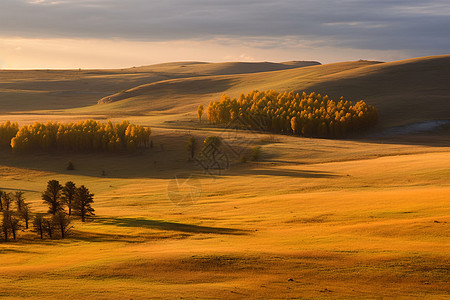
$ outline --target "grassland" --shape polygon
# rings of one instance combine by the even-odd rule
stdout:
[[[4,118],[26,123],[51,119],[63,121],[90,118],[119,120],[124,117],[137,124],[152,126],[154,148],[141,153],[120,155],[44,153],[13,155],[6,149],[0,151],[0,189],[7,191],[24,190],[34,212],[46,211],[39,196],[48,180],[72,181],[88,186],[95,195],[96,219],[85,224],[76,221],[69,237],[64,240],[38,240],[36,234],[24,231],[17,242],[0,243],[0,298],[64,298],[121,299],[168,298],[201,299],[284,298],[369,299],[392,298],[415,299],[446,299],[450,293],[450,142],[447,131],[387,138],[363,138],[356,140],[326,140],[243,132],[230,136],[224,130],[196,122],[194,113],[186,110],[224,91],[245,92],[247,88],[287,88],[294,84],[319,88],[324,76],[340,78],[339,88],[354,81],[356,86],[345,88],[350,93],[367,92],[367,101],[381,101],[383,94],[364,89],[364,85],[387,72],[409,68],[413,63],[446,62],[448,56],[393,63],[356,62],[253,73],[221,75],[221,67],[187,63],[163,65],[157,68],[186,69],[184,79],[171,70],[163,81],[146,82],[150,67],[125,70],[86,71],[79,83],[91,87],[85,91],[114,93],[124,89],[137,88],[135,96],[108,104],[94,105],[103,95],[96,94],[55,96],[54,90],[72,90],[74,71],[50,71],[62,74],[36,82],[46,71],[15,72],[14,78],[1,72],[0,98]],[[244,141],[249,146],[261,146],[262,156],[259,162],[239,163],[235,161],[220,175],[210,177],[189,160],[185,146],[188,136],[193,135],[199,140],[211,134],[222,135],[231,146]],[[168,184],[175,175],[181,180],[193,176],[200,182],[202,192],[193,205],[177,206],[168,198]],[[393,115],[386,115],[385,120],[390,125],[441,118],[449,104],[445,97],[448,86],[441,83],[432,98],[442,105],[440,110],[408,110],[394,122]],[[189,77],[187,68],[207,68],[202,76]],[[401,107],[403,99],[390,98],[383,106]],[[70,159],[77,169],[69,172],[64,168]],[[412,92],[410,105],[421,105]],[[216,83],[226,79],[228,88]],[[25,96],[29,92],[36,96],[34,100]],[[36,86],[25,90],[32,80]]]

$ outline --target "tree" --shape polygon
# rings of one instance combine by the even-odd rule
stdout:
[[[10,233],[13,235],[13,239],[16,240],[17,234],[16,235],[18,228],[19,230],[19,221],[12,211],[6,210],[3,211],[2,226],[1,225],[5,243],[6,242],[8,242],[9,235]]]
[[[216,136],[210,136],[206,138],[205,138],[204,142],[205,146],[209,147],[210,146],[216,147],[216,148],[220,147],[221,143],[221,141],[220,137]]]
[[[75,170],[75,168],[72,162],[70,161],[69,161],[67,166],[66,169],[67,170]]]
[[[28,203],[23,203],[21,209],[17,212],[20,217],[25,221],[25,226],[27,230],[29,227],[30,213],[30,209]]]
[[[187,145],[187,151],[191,152],[190,153],[191,159],[194,158],[197,145],[195,137],[192,136],[188,138]]]
[[[256,146],[252,148],[251,159],[254,161],[258,161],[260,158],[261,152],[261,148],[260,146]]]
[[[49,210],[47,211],[53,215],[54,215],[59,211],[63,210],[63,203],[61,197],[63,187],[61,185],[58,180],[51,180],[48,182],[47,189],[42,194],[42,201],[43,199],[45,204],[49,205]]]
[[[202,116],[204,111],[204,107],[201,103],[198,107],[197,112],[199,121],[201,122]]]
[[[376,109],[361,100],[354,105],[342,97],[337,103],[325,96],[311,92],[308,96],[304,91],[302,94],[291,92],[278,93],[270,90],[261,92],[253,91],[246,96],[242,94],[238,99],[223,95],[219,101],[211,101],[206,110],[210,123],[228,124],[230,120],[234,120],[238,118],[242,121],[238,126],[247,129],[270,130],[287,134],[291,133],[312,137],[327,137],[342,136],[367,128],[376,124],[378,115]],[[264,122],[254,122],[262,117]],[[331,125],[332,121],[336,121]]]
[[[76,185],[71,181],[67,181],[69,182],[66,182],[62,190],[62,198],[65,204],[67,205],[68,209],[68,215],[71,216],[72,212],[73,201],[75,196],[76,190]]]
[[[10,212],[9,215],[9,220],[11,232],[13,236],[13,239],[16,240],[17,232],[20,226],[19,220],[16,215],[12,212]]]
[[[3,205],[2,196],[4,192],[0,190],[0,211],[3,211]]]
[[[298,128],[299,126],[297,117],[293,117],[290,121],[291,125],[291,128],[294,134],[297,134],[298,132]]]
[[[114,124],[110,121],[105,124],[92,120],[88,120],[75,123],[66,123],[52,122],[42,123],[36,122],[31,125],[26,125],[16,129],[16,123],[7,125],[9,129],[7,134],[0,123],[0,145],[2,140],[16,152],[35,150],[50,150],[54,149],[61,150],[90,151],[120,151],[128,149],[132,151],[137,147],[142,146],[147,147],[151,132],[150,128],[131,124],[127,121],[123,121],[118,124]],[[69,169],[74,167],[69,165]]]
[[[25,204],[24,200],[25,200],[24,196],[22,195],[25,194],[21,191],[16,191],[14,195],[14,199],[16,204],[17,210],[20,211]]]
[[[2,209],[3,207],[3,211],[8,211],[10,210],[10,206],[12,201],[12,195],[11,193],[7,193],[3,192],[1,195],[1,201],[3,202]]]
[[[52,238],[53,236],[54,224],[52,219],[48,218],[43,218],[43,230],[48,234],[49,238]]]
[[[41,239],[43,239],[43,235],[45,230],[44,218],[43,218],[42,214],[37,214],[33,221],[33,227],[35,231],[39,234]]]
[[[90,193],[88,189],[83,185],[76,189],[76,191],[74,199],[74,207],[73,205],[74,210],[81,218],[82,222],[85,222],[86,217],[95,215],[94,214],[94,210],[95,211],[90,205],[94,202],[93,198],[94,194]]]
[[[212,160],[215,161],[216,161],[216,155],[220,152],[219,147],[221,146],[222,142],[220,137],[216,136],[210,136],[204,139],[204,146],[202,150],[203,153],[210,153],[212,156]]]
[[[10,211],[4,210],[3,213],[2,224],[1,228],[3,233],[3,237],[5,242],[8,242],[9,233],[10,229],[10,224],[9,219],[10,215]]]
[[[52,220],[55,227],[59,228],[61,236],[62,240],[63,239],[65,238],[66,234],[71,227],[69,227],[71,222],[67,215],[64,211],[59,211],[53,216],[53,220]]]

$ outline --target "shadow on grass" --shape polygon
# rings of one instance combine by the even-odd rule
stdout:
[[[240,175],[257,175],[274,176],[285,177],[308,178],[329,178],[338,177],[341,175],[336,175],[332,173],[328,172],[315,171],[307,170],[297,170],[275,169],[252,169],[241,169],[234,172]]]
[[[213,227],[196,225],[179,223],[166,221],[155,220],[151,220],[138,218],[97,218],[95,221],[105,225],[112,225],[122,227],[136,227],[172,231],[188,233],[200,233],[211,234],[234,235],[243,235],[248,233],[248,231],[238,229],[219,227]]]

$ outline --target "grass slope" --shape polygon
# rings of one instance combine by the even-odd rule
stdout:
[[[112,116],[162,113],[166,115],[173,115],[172,119],[179,119],[181,114],[188,112],[188,118],[192,117],[199,103],[207,104],[210,100],[219,98],[223,92],[235,96],[255,89],[296,90],[316,91],[338,98],[342,95],[355,101],[363,99],[380,109],[380,127],[389,127],[436,119],[447,119],[450,114],[450,103],[448,99],[450,88],[447,83],[450,79],[450,55],[419,58],[387,63],[360,61],[318,65],[312,62],[260,63],[221,63],[181,62],[118,70],[26,71],[0,71],[0,101],[3,113],[19,112],[23,110],[54,114],[83,114]]]
[[[32,298],[47,299],[76,297],[86,299],[162,298],[239,299],[245,298],[274,299],[371,299],[388,298],[411,299],[445,299],[449,294],[450,269],[450,198],[450,151],[448,135],[427,136],[430,146],[421,145],[425,136],[417,135],[419,144],[409,143],[409,138],[350,141],[313,139],[236,131],[231,133],[193,120],[198,103],[205,103],[224,92],[235,95],[254,89],[322,89],[328,93],[359,96],[378,103],[385,125],[439,117],[441,113],[418,97],[428,92],[445,113],[448,108],[438,96],[446,97],[448,87],[444,83],[449,56],[442,56],[390,63],[360,61],[246,74],[230,74],[229,65],[215,66],[202,63],[179,63],[122,70],[0,72],[4,119],[11,119],[22,124],[48,120],[71,121],[94,116],[99,119],[115,116],[118,121],[125,115],[133,123],[152,127],[153,149],[133,154],[114,155],[106,154],[38,153],[19,155],[0,148],[0,189],[9,192],[23,190],[34,212],[46,212],[40,194],[50,179],[86,185],[95,195],[96,220],[84,224],[76,220],[68,239],[40,241],[32,231],[19,231],[19,241],[0,245],[0,299]],[[237,157],[230,157],[232,165],[219,176],[209,177],[188,158],[185,140],[194,134],[199,142],[209,135],[221,135],[229,145],[261,146],[261,162],[237,163]],[[200,182],[201,196],[190,206],[176,206],[169,198],[168,189],[175,175],[182,181],[192,175]],[[113,97],[127,96],[109,104],[91,105],[103,96],[95,92],[119,92],[122,88],[130,91]],[[76,169],[72,172],[65,169],[68,161],[72,161]],[[86,94],[73,94],[74,85]],[[212,74],[222,68],[223,75]],[[399,97],[388,99],[388,93]],[[414,78],[419,73],[428,77]],[[426,85],[436,90],[432,94]]]
[[[313,66],[296,69],[239,75],[199,77],[161,81],[139,86],[121,93],[106,97],[100,102],[119,102],[102,107],[89,107],[92,111],[127,110],[143,111],[148,110],[162,110],[172,112],[195,110],[195,106],[199,103],[206,103],[212,99],[217,99],[223,92],[237,97],[240,93],[256,89],[262,90],[269,89],[281,90],[316,91],[338,98],[342,95],[356,101],[362,99],[375,106],[379,109],[382,127],[397,126],[417,122],[438,119],[446,119],[450,114],[450,102],[448,96],[450,89],[447,83],[450,79],[450,56],[435,56],[388,63],[381,63],[362,61]]]
[[[202,195],[193,206],[181,207],[174,205],[167,197],[168,182],[176,173],[181,180],[197,170],[186,158],[184,142],[188,135],[184,130],[155,129],[154,145],[164,144],[164,151],[158,147],[146,153],[133,155],[39,154],[20,156],[1,151],[0,187],[8,192],[26,188],[26,196],[35,211],[45,211],[39,194],[49,179],[72,180],[79,184],[86,184],[96,195],[96,221],[84,224],[75,221],[75,229],[66,241],[36,240],[34,234],[22,231],[18,242],[0,245],[0,297],[5,298],[67,298],[75,294],[79,297],[92,299],[133,298],[221,298],[230,299],[251,298],[332,298],[375,299],[380,297],[418,299],[443,299],[449,292],[449,268],[450,211],[448,206],[450,157],[448,148],[307,139],[282,136],[276,138],[275,143],[265,141],[264,136],[254,136],[243,133],[246,140],[262,146],[263,161],[258,163],[234,164],[219,177],[200,176]],[[69,158],[75,163],[76,171],[63,170]],[[211,133],[201,131],[198,139]],[[106,176],[101,176],[101,169],[106,169]]]
[[[1,107],[0,112],[4,113],[28,110],[55,110],[92,105],[105,96],[110,95],[144,84],[178,78],[257,72],[298,68],[311,65],[320,64],[316,62],[257,63],[205,63],[185,62],[183,63],[172,63],[117,70],[32,70],[28,71],[14,70],[0,70],[0,101]]]

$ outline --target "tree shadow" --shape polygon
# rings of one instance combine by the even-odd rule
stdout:
[[[134,227],[154,229],[158,229],[162,230],[189,233],[217,234],[226,235],[244,235],[248,233],[248,231],[239,229],[228,228],[222,227],[213,227],[196,225],[172,222],[167,221],[155,220],[151,220],[139,218],[97,218],[96,221],[104,225],[112,225],[122,227]]]
[[[309,170],[296,170],[276,169],[272,169],[267,168],[263,169],[240,169],[234,173],[237,175],[255,175],[272,176],[283,177],[306,178],[333,178],[341,176],[337,175],[330,172],[326,172]]]

